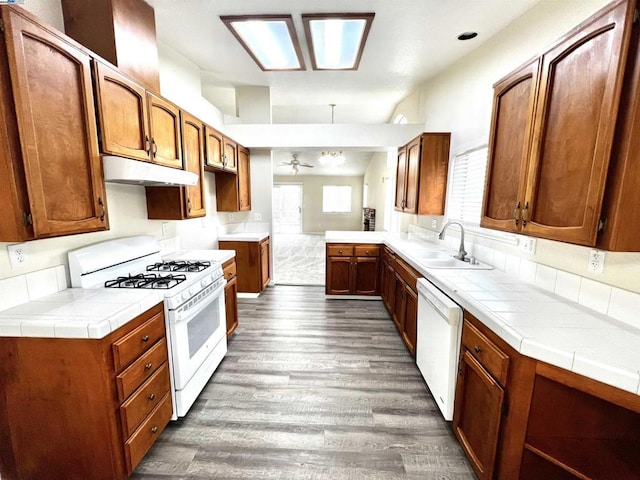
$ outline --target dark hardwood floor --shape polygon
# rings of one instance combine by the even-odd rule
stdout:
[[[443,419],[413,361],[401,340],[381,301],[325,300],[323,287],[274,286],[267,289],[258,300],[239,299],[240,326],[230,341],[228,354],[187,416],[169,425],[133,475],[134,479],[366,479],[465,480],[475,478],[469,465],[448,424]]]

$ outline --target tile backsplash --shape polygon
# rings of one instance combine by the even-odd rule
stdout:
[[[33,300],[64,290],[68,287],[67,283],[65,265],[60,265],[0,280],[0,311],[5,310],[29,301]]]
[[[637,312],[640,311],[640,294],[616,287],[545,265],[541,264],[482,245],[473,244],[473,238],[465,237],[465,249],[479,260],[491,265],[496,269],[518,277],[521,281],[535,285],[547,291],[552,292],[570,301],[578,303],[586,308],[606,315],[613,319],[640,329],[640,317]],[[438,239],[438,233],[416,225],[409,225],[409,235],[430,242],[441,243],[448,249],[457,250],[459,243],[459,239],[452,235],[448,236],[442,241]]]

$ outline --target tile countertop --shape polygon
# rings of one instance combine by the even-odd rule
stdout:
[[[0,312],[0,336],[11,337],[84,338],[99,339],[104,337],[162,301],[164,297],[161,292],[151,290],[95,289],[70,288],[11,308]]]
[[[640,330],[611,318],[498,270],[488,270],[428,268],[417,259],[418,253],[430,250],[443,250],[442,246],[424,241],[411,239],[407,234],[390,234],[382,232],[347,232],[327,231],[325,238],[327,243],[376,243],[388,245],[436,286],[522,354],[543,361],[633,393],[640,394]]]
[[[237,241],[258,242],[268,237],[270,233],[266,232],[243,232],[241,233],[222,234],[218,236],[218,241]]]

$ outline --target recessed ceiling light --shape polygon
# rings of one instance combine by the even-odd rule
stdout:
[[[478,36],[478,33],[476,32],[463,32],[462,34],[458,35],[457,39],[463,41],[472,39]]]
[[[314,70],[357,70],[375,13],[337,13],[335,14],[302,14],[307,43],[310,50],[311,59]]]
[[[288,15],[244,15],[240,16],[220,16],[221,19],[261,69],[265,71],[282,70],[304,70],[305,67],[296,33],[293,24],[292,17]]]

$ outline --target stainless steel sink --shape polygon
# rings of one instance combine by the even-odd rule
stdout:
[[[456,269],[474,269],[489,270],[494,268],[490,265],[478,262],[478,263],[465,262],[449,256],[445,258],[441,257],[429,258],[420,258],[420,262],[427,268]]]

